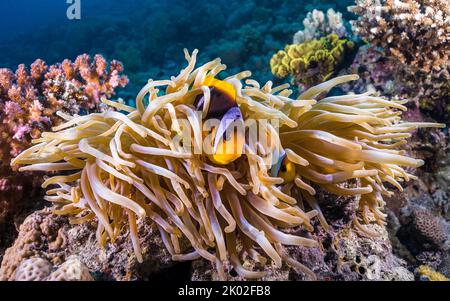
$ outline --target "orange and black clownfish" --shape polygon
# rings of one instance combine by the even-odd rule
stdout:
[[[242,114],[236,101],[237,96],[237,92],[233,85],[225,81],[219,80],[211,76],[207,76],[202,85],[210,88],[210,101],[208,109],[206,113],[205,119],[216,119],[220,120],[219,126],[213,128],[211,132],[212,140],[212,153],[208,154],[208,158],[214,163],[221,165],[227,165],[242,156],[245,142],[244,123]],[[204,103],[204,96],[200,95],[195,100],[194,105],[198,110],[202,110]]]
[[[283,178],[285,184],[294,181],[296,174],[295,167],[293,163],[289,161],[285,152],[283,151],[278,160],[271,168],[270,171],[270,175],[273,177],[278,177]]]

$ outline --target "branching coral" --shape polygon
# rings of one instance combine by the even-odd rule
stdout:
[[[285,50],[278,51],[272,58],[270,62],[272,73],[279,78],[284,78],[291,74],[295,78],[295,82],[303,85],[309,87],[328,79],[337,71],[337,67],[342,63],[346,55],[353,49],[354,45],[351,41],[339,38],[336,34],[331,34],[317,40],[313,40],[300,44],[294,44],[286,46]]]
[[[15,73],[8,69],[0,69],[0,204],[0,227],[7,223],[22,208],[30,205],[29,199],[39,195],[39,189],[34,189],[40,185],[42,176],[37,174],[18,174],[10,169],[10,160],[30,145],[32,139],[40,137],[42,132],[50,129],[52,125],[57,125],[63,120],[54,113],[61,110],[73,114],[78,114],[81,110],[92,112],[102,110],[100,98],[104,96],[112,96],[116,87],[122,87],[127,84],[128,79],[122,74],[123,70],[122,63],[113,60],[109,65],[101,55],[96,55],[92,62],[89,56],[85,54],[78,57],[73,64],[68,59],[59,64],[48,66],[41,60],[36,60],[31,66],[29,71],[24,65],[19,65]]]
[[[342,17],[342,13],[336,12],[331,8],[326,11],[326,16],[323,11],[318,10],[314,9],[313,11],[308,13],[306,17],[303,21],[304,29],[297,32],[294,36],[293,40],[293,44],[300,44],[314,39],[318,39],[329,34],[335,34],[342,38],[347,37],[348,34]]]
[[[101,105],[100,98],[104,96],[109,97],[113,95],[115,88],[125,86],[128,81],[127,77],[122,75],[123,67],[120,62],[112,61],[109,66],[106,60],[100,55],[95,55],[93,63],[88,55],[84,54],[77,57],[74,63],[69,60],[65,60],[60,64],[56,64],[49,67],[41,60],[36,60],[28,71],[23,64],[19,66],[15,73],[8,69],[0,69],[0,116],[1,120],[0,129],[2,137],[0,147],[0,158],[5,166],[9,166],[9,161],[29,145],[30,139],[39,137],[42,131],[47,130],[53,125],[58,125],[62,121],[54,112],[61,110],[73,114],[78,114],[81,109],[89,111],[99,111]]]
[[[450,88],[450,5],[448,0],[357,0],[355,6],[348,7],[350,11],[356,13],[360,19],[352,22],[354,32],[372,45],[384,48],[388,56],[392,58],[398,65],[397,76],[409,91],[407,97],[413,98],[418,97],[423,107],[443,111],[447,110]]]
[[[57,113],[67,121],[33,142],[37,144],[22,153],[11,163],[28,165],[20,171],[66,171],[62,174],[46,179],[42,187],[52,186],[46,199],[54,203],[56,213],[71,215],[71,223],[81,223],[98,218],[97,239],[103,246],[109,239],[112,243],[127,224],[137,259],[142,261],[136,221],[146,216],[152,219],[160,231],[164,243],[174,260],[190,260],[202,257],[215,263],[222,278],[227,278],[222,263],[228,259],[237,273],[248,278],[264,277],[264,271],[249,271],[240,263],[240,250],[264,266],[268,256],[278,267],[284,261],[313,278],[314,273],[288,255],[282,245],[318,246],[315,240],[286,233],[282,230],[299,226],[309,231],[313,230],[310,220],[317,216],[323,227],[329,227],[314,197],[316,184],[338,195],[359,195],[362,219],[367,222],[373,218],[383,224],[383,195],[391,195],[382,182],[388,182],[401,189],[400,182],[412,178],[401,166],[419,167],[423,162],[405,156],[397,148],[404,143],[410,130],[424,126],[441,126],[436,124],[402,123],[396,109],[406,109],[401,103],[388,101],[366,94],[329,97],[317,102],[320,96],[338,84],[354,80],[355,76],[339,77],[309,89],[295,99],[290,98],[292,92],[287,85],[273,87],[271,81],[261,87],[259,83],[250,79],[251,73],[246,71],[220,81],[216,77],[226,67],[217,59],[195,69],[197,50],[190,55],[186,50],[187,66],[179,75],[168,80],[149,81],[136,98],[137,109],[104,99],[105,104],[129,112],[125,115],[113,110],[81,117]],[[245,138],[241,147],[235,136],[222,135],[221,128],[226,115],[245,123]],[[219,125],[211,129],[213,139],[201,124],[220,113],[219,108],[228,110]],[[215,141],[212,156],[208,149],[215,138],[225,145],[232,143],[232,153],[227,156]],[[261,135],[255,138],[250,131],[254,121]],[[187,240],[191,249],[181,248]],[[356,225],[364,231],[364,227],[356,220]]]

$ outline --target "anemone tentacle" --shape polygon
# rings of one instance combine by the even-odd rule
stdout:
[[[238,274],[248,278],[262,278],[265,272],[248,270],[241,264],[240,247],[254,260],[264,264],[269,257],[278,267],[284,261],[313,278],[314,273],[288,255],[282,245],[319,246],[315,240],[284,233],[283,229],[297,227],[312,231],[311,219],[317,217],[325,229],[329,227],[314,197],[316,184],[337,195],[358,195],[362,221],[373,219],[384,224],[383,196],[392,194],[383,184],[387,182],[401,189],[401,181],[415,178],[402,167],[419,167],[423,162],[405,156],[398,147],[405,142],[409,131],[422,126],[442,127],[438,124],[402,123],[397,111],[405,109],[401,102],[390,101],[368,95],[349,95],[316,99],[336,85],[356,78],[352,76],[336,78],[305,91],[298,99],[292,99],[289,85],[273,87],[271,81],[262,87],[255,81],[247,78],[252,74],[246,71],[220,81],[213,79],[226,67],[217,59],[195,69],[197,50],[192,53],[184,52],[189,64],[179,75],[168,80],[150,81],[138,94],[135,108],[104,99],[105,104],[125,112],[107,112],[85,116],[65,116],[66,122],[35,141],[36,145],[16,157],[12,163],[26,165],[21,170],[66,171],[62,174],[48,178],[42,187],[53,186],[47,193],[47,200],[55,204],[56,213],[70,215],[72,224],[82,223],[96,218],[98,222],[97,239],[104,246],[109,239],[113,243],[125,225],[128,229],[137,260],[142,261],[137,225],[140,218],[148,217],[157,225],[165,245],[174,260],[190,260],[202,257],[216,264],[221,276],[226,277],[222,264],[228,259]],[[203,97],[204,108],[200,110],[204,115],[213,104],[213,89],[227,89],[227,96],[235,88],[235,100],[244,121],[268,119],[276,120],[279,128],[270,123],[258,123],[259,129],[270,143],[245,137],[244,144],[237,154],[222,161],[195,151],[202,139],[204,116],[195,113],[199,97]],[[192,135],[189,146],[178,139],[186,129]],[[284,154],[279,173],[273,174],[277,154]],[[187,251],[180,248],[180,239],[186,239],[191,247]],[[303,200],[312,210],[305,211],[297,204]],[[354,225],[364,229],[357,219]]]

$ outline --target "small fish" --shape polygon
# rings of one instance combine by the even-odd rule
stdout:
[[[283,151],[279,158],[279,160],[271,167],[270,171],[270,175],[273,177],[278,177],[283,178],[285,183],[288,183],[294,181],[296,174],[295,167],[293,163],[289,161],[287,157],[285,152]]]
[[[242,156],[245,142],[245,136],[243,116],[236,101],[237,93],[233,85],[225,81],[219,80],[211,76],[207,76],[202,84],[210,88],[210,103],[205,119],[220,119],[220,125],[212,130],[212,155],[209,155],[209,159],[216,164],[227,165]],[[204,96],[202,95],[195,100],[194,105],[198,110],[202,110],[204,103]]]

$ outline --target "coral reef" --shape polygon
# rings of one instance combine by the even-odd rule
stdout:
[[[270,66],[273,74],[280,78],[284,78],[289,75],[293,76],[295,83],[301,85],[306,88],[310,87],[327,80],[338,71],[341,64],[354,47],[354,42],[344,39],[339,39],[338,35],[334,34],[330,34],[317,40],[313,40],[300,44],[287,45],[285,49],[277,52],[270,61]]]
[[[52,271],[54,268],[52,264],[46,260],[38,257],[34,257],[23,261],[16,270],[14,276],[11,280],[18,281],[90,281],[94,280],[88,269],[76,256],[70,257],[54,271]]]
[[[132,245],[126,237],[129,233],[123,233],[116,241],[114,245],[108,245],[104,250],[99,246],[95,238],[96,227],[91,224],[71,225],[67,218],[53,214],[50,208],[36,211],[29,216],[20,227],[18,238],[15,242],[6,252],[0,268],[0,280],[12,280],[17,279],[18,268],[26,264],[32,258],[30,269],[39,271],[38,266],[32,265],[35,260],[43,263],[50,268],[40,275],[38,280],[42,280],[55,271],[70,259],[74,257],[89,269],[91,276],[96,280],[113,280],[124,281],[153,279],[156,274],[171,270],[173,264],[170,255],[164,247],[157,229],[148,225],[148,220],[139,224],[139,232],[141,236],[143,263],[138,263],[133,254]]]
[[[77,57],[73,63],[69,60],[48,67],[43,60],[36,60],[30,67],[29,72],[22,63],[14,73],[7,69],[0,69],[0,109],[2,113],[0,129],[2,133],[0,158],[3,166],[9,166],[10,159],[29,146],[31,140],[39,137],[43,130],[48,130],[53,125],[58,125],[62,120],[54,113],[60,111],[72,114],[79,114],[81,109],[90,112],[101,111],[100,97],[111,97],[117,87],[124,87],[128,82],[127,77],[121,74],[123,70],[122,64],[117,61],[113,61],[108,65],[107,61],[100,55],[96,55],[92,62],[88,55],[84,54]]]
[[[52,216],[49,208],[43,210],[42,214],[38,211],[28,216],[20,227],[18,236],[12,247],[6,250],[0,270],[0,280],[10,280],[14,279],[16,271],[22,262],[31,258],[37,257],[50,262],[52,264],[61,264],[63,261],[63,254],[62,247],[66,245],[65,235],[60,230],[65,221],[65,217]]]
[[[445,0],[348,0],[328,4],[328,1],[217,0],[109,2],[100,8],[109,13],[82,22],[59,25],[57,21],[6,41],[0,37],[0,280],[447,280],[450,277],[450,171],[449,130],[416,128],[436,121],[448,123],[450,115],[450,4]],[[192,128],[218,114],[216,99],[225,100],[236,119],[275,118],[281,125],[279,147],[268,151],[282,158],[267,165],[261,145],[232,143],[223,136],[213,154],[195,154],[188,159],[184,148],[165,144],[170,136],[181,136],[180,129]],[[293,64],[287,49],[271,56],[294,37],[291,54],[300,56],[293,46],[331,40],[348,42],[326,52],[308,49],[307,59]],[[190,65],[177,77],[180,47],[202,47],[198,62],[207,64],[197,69],[191,66],[196,55],[186,54]],[[87,51],[123,60],[131,83],[122,74],[123,66],[99,56],[80,55],[73,63],[65,59]],[[299,100],[292,97],[298,88],[280,84],[280,77],[292,76],[292,82],[300,89]],[[20,173],[9,163],[25,149]],[[43,199],[40,187],[44,180],[49,194]],[[354,35],[346,29],[347,20],[359,18],[352,22]],[[125,98],[117,103],[107,100],[113,95]],[[177,120],[187,117],[188,124],[177,127]],[[148,78],[171,78],[167,81],[148,82]],[[189,115],[195,107],[204,117]],[[221,150],[233,144],[233,155]],[[121,110],[120,116],[104,110]],[[95,1],[85,3],[95,11]],[[53,207],[41,210],[48,200]],[[218,54],[223,61],[209,61]],[[343,76],[320,84],[335,75]],[[137,99],[135,92],[145,85]],[[412,169],[423,164],[412,176]]]
[[[217,59],[195,69],[197,50],[190,54],[185,50],[188,66],[170,80],[149,81],[136,98],[136,108],[103,99],[104,103],[128,113],[110,111],[84,116],[66,117],[66,122],[36,140],[38,144],[20,154],[11,164],[26,164],[20,171],[72,171],[72,173],[48,178],[42,186],[56,185],[45,198],[55,204],[55,214],[71,215],[70,222],[77,224],[98,219],[96,237],[100,245],[116,241],[125,225],[128,229],[135,255],[139,262],[143,262],[142,250],[136,222],[148,216],[159,229],[164,244],[174,260],[190,260],[202,257],[216,264],[221,279],[227,279],[223,265],[228,259],[239,276],[247,278],[262,278],[267,272],[250,270],[241,264],[238,254],[239,242],[252,259],[264,267],[268,260],[255,249],[258,244],[277,268],[284,261],[314,280],[315,276],[312,271],[289,255],[283,245],[294,245],[309,248],[317,246],[317,241],[300,235],[293,235],[280,231],[300,226],[311,233],[314,229],[311,223],[316,216],[325,230],[329,226],[314,196],[316,184],[337,195],[357,195],[361,220],[368,225],[372,219],[384,226],[385,220],[383,195],[393,195],[382,183],[387,182],[401,190],[400,182],[415,178],[400,166],[419,167],[423,162],[405,156],[398,148],[410,136],[408,132],[421,127],[443,127],[436,123],[402,123],[399,110],[407,110],[401,102],[389,101],[367,94],[319,99],[336,85],[358,78],[350,75],[333,79],[306,90],[295,100],[288,97],[292,94],[287,85],[272,87],[271,81],[263,87],[249,78],[252,73],[245,71],[221,81],[215,77],[226,67]],[[271,124],[258,124],[265,132],[263,141],[246,136],[244,131],[229,137],[226,133],[229,120],[240,123],[274,119],[281,125],[279,134]],[[361,224],[359,216],[351,220],[358,230],[370,236],[378,235]],[[220,118],[211,133],[200,126],[201,120],[209,121]],[[305,202],[312,210],[303,209],[296,202]],[[187,250],[182,247],[180,237],[189,242]],[[202,141],[203,134],[207,136],[206,145]],[[165,94],[158,93],[165,86]],[[265,138],[272,142],[265,146]],[[184,137],[182,142],[175,137]]]
[[[355,33],[372,45],[383,48],[388,57],[392,59],[397,67],[394,77],[397,81],[396,85],[401,87],[404,91],[399,96],[409,97],[420,103],[421,108],[430,111],[435,116],[448,116],[450,88],[450,36],[449,32],[450,24],[450,5],[448,1],[444,0],[357,0],[355,6],[348,7],[350,11],[358,15],[359,20],[351,22]]]
[[[348,8],[360,18],[351,23],[355,33],[371,44],[385,49],[389,55],[394,57],[414,72],[419,70],[428,73],[434,72],[443,73],[448,79],[448,58],[450,54],[448,28],[450,24],[449,7],[448,1],[442,0],[357,0],[356,5]]]
[[[71,256],[62,264],[56,269],[54,267],[49,261],[38,257],[34,257],[23,261],[15,271],[14,276],[9,280],[18,281],[93,281],[94,279],[91,275],[87,267],[75,256]]]
[[[343,19],[348,19],[351,14],[345,9],[354,0],[344,0],[335,2],[325,1],[311,1],[307,3],[296,0],[273,1],[269,0],[217,0],[213,1],[191,0],[146,1],[130,0],[125,3],[118,1],[110,1],[99,8],[98,1],[90,1],[84,4],[84,11],[89,12],[101,11],[105,12],[93,18],[85,18],[82,23],[52,21],[50,17],[41,28],[30,28],[30,32],[3,43],[0,38],[0,65],[12,68],[23,62],[31,62],[37,57],[43,58],[48,62],[57,62],[84,52],[91,54],[101,53],[107,57],[116,58],[124,63],[131,81],[118,95],[127,101],[134,99],[136,91],[146,84],[148,78],[166,78],[176,73],[183,60],[177,55],[183,47],[191,49],[196,48],[202,49],[201,61],[205,62],[220,56],[229,67],[228,76],[243,70],[252,70],[254,79],[263,82],[273,79],[267,68],[267,63],[274,52],[283,47],[299,29],[307,13],[314,9],[326,11],[330,8],[343,13]],[[27,47],[23,47],[23,41],[27,41]]]
[[[310,267],[321,281],[337,280],[346,281],[368,280],[377,281],[409,281],[414,280],[414,275],[406,267],[406,263],[392,254],[392,249],[388,235],[384,228],[375,224],[371,224],[367,226],[371,231],[378,232],[378,236],[370,237],[363,235],[346,221],[349,216],[344,216],[330,220],[330,227],[326,232],[316,229],[312,234],[319,242],[320,247],[316,248],[288,247],[287,250],[292,257]],[[272,264],[266,268],[267,273],[262,280],[271,281],[304,280],[304,275],[294,268],[284,264],[281,270]],[[198,260],[193,262],[192,269],[192,280],[220,280],[219,273],[212,263]],[[226,264],[225,269],[229,271],[231,275],[230,280],[239,281],[246,280],[242,276],[238,275],[230,264]],[[243,265],[248,268],[254,268],[258,265],[248,257],[244,260]],[[331,203],[335,203],[335,197],[330,195],[324,198]],[[332,204],[333,209],[339,209],[339,204]],[[351,197],[350,203],[355,203],[355,198]]]
[[[344,280],[403,281],[410,281],[414,279],[413,275],[406,267],[406,263],[392,254],[390,241],[386,231],[383,227],[372,225],[370,230],[380,234],[374,238],[360,237],[357,232],[345,228],[335,239],[337,246],[337,251],[339,258],[337,265],[339,270],[348,272]]]
[[[393,76],[397,69],[397,64],[392,60],[386,57],[386,55],[383,49],[369,45],[363,45],[358,50],[353,61],[349,67],[341,71],[341,74],[358,74],[360,78],[357,80],[343,85],[342,89],[347,92],[362,93],[365,91],[373,91],[379,92],[386,97],[394,97],[400,92],[401,86],[395,83],[395,79]]]
[[[141,238],[143,263],[139,264],[133,254],[132,244],[126,238],[128,232],[123,233],[116,242],[102,249],[95,240],[96,227],[92,224],[71,225],[67,218],[52,214],[50,208],[34,212],[28,217],[21,228],[17,242],[8,250],[0,269],[0,280],[48,280],[50,274],[59,269],[64,263],[73,258],[87,267],[94,280],[146,280],[161,279],[220,280],[219,274],[214,264],[203,260],[195,260],[191,264],[173,262],[162,241],[156,228],[149,225],[148,221],[144,220],[138,225]],[[405,263],[393,255],[387,234],[383,227],[373,224],[367,226],[381,235],[371,238],[361,234],[349,224],[357,201],[354,197],[341,198],[338,202],[332,194],[320,195],[324,201],[323,208],[329,220],[331,228],[326,233],[318,226],[312,234],[319,242],[320,248],[289,247],[288,252],[297,260],[309,266],[316,273],[318,280],[412,280],[414,276],[405,267]],[[305,279],[304,274],[288,265],[278,268],[272,263],[266,269],[267,273],[263,280],[296,280]],[[244,280],[241,276],[237,275],[230,263],[226,262],[223,268],[230,273],[230,280]],[[251,268],[258,264],[248,257],[242,264],[247,268]],[[28,272],[24,277],[19,276],[24,268],[37,276],[32,278]],[[370,254],[372,262],[377,262],[374,266],[363,262]],[[53,220],[57,220],[58,224],[49,225]],[[292,230],[288,233],[295,234],[299,230]],[[360,267],[368,268],[364,272]]]
[[[123,67],[121,63],[117,61],[107,62],[101,55],[97,55],[92,59],[86,54],[77,57],[75,61],[66,60],[55,65],[47,66],[44,61],[39,59],[32,63],[29,70],[22,63],[15,72],[4,68],[0,70],[0,130],[1,134],[0,149],[0,228],[5,235],[1,235],[0,250],[9,238],[7,233],[11,233],[15,218],[19,213],[40,205],[31,201],[39,198],[41,191],[39,186],[42,182],[42,173],[25,173],[17,174],[15,168],[11,169],[10,164],[11,159],[31,145],[31,140],[40,137],[41,133],[59,124],[62,120],[56,113],[58,111],[62,113],[78,114],[88,112],[95,112],[103,110],[100,98],[114,96],[115,89],[126,85],[128,81],[127,77],[122,75]]]
[[[344,21],[342,17],[342,13],[336,12],[331,8],[329,8],[326,13],[326,14],[322,11],[314,9],[312,12],[308,12],[307,16],[303,21],[304,29],[299,31],[294,35],[293,40],[293,44],[301,44],[309,41],[314,39],[318,39],[324,36],[331,34],[336,34],[340,38],[348,37],[347,29],[344,24]]]

